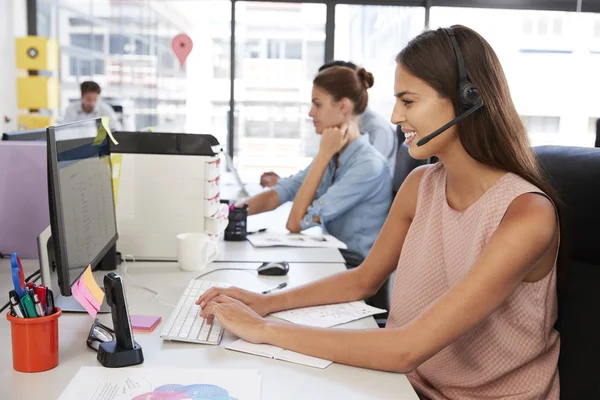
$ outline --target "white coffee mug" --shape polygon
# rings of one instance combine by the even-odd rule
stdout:
[[[203,233],[186,233],[177,235],[178,245],[178,261],[180,268],[185,271],[200,271],[205,269],[209,263],[213,262],[218,257],[220,252],[218,244],[209,236]]]

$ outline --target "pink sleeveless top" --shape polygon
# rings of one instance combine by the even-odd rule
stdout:
[[[559,399],[558,361],[559,351],[559,334],[553,327],[557,317],[556,266],[542,279],[533,283],[521,282],[502,306],[480,325],[423,363],[407,375],[411,383],[423,399],[477,399],[508,398],[512,400],[529,399]],[[387,327],[400,327],[408,323],[465,276],[500,223],[511,202],[520,195],[531,192],[543,193],[538,188],[511,172],[501,178],[476,202],[464,211],[456,211],[448,206],[446,195],[446,170],[441,166],[429,168],[424,174],[419,185],[416,213],[408,231],[397,268],[391,307]]]

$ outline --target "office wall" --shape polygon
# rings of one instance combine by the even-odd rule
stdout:
[[[15,64],[15,38],[19,36],[25,36],[27,32],[26,19],[26,0],[4,0],[0,2],[0,51],[2,63],[0,61],[0,133],[9,130],[14,130],[17,126],[16,122],[17,118],[16,82],[17,72]],[[4,116],[8,116],[11,120],[7,125],[4,121]]]

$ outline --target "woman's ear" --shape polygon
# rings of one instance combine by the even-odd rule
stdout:
[[[345,97],[340,100],[340,110],[344,116],[348,116],[352,113],[353,105],[350,99],[349,99]]]

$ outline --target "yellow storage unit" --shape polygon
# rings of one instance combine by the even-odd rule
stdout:
[[[58,71],[58,44],[56,40],[42,37],[32,36],[16,38],[16,61],[18,69],[33,70]]]
[[[34,76],[17,77],[17,84],[18,108],[27,109],[54,109],[59,107],[59,84],[58,79],[54,77]]]
[[[22,114],[18,116],[18,123],[23,129],[27,130],[45,128],[51,125],[56,125],[56,120],[53,116],[49,116],[37,114]]]

